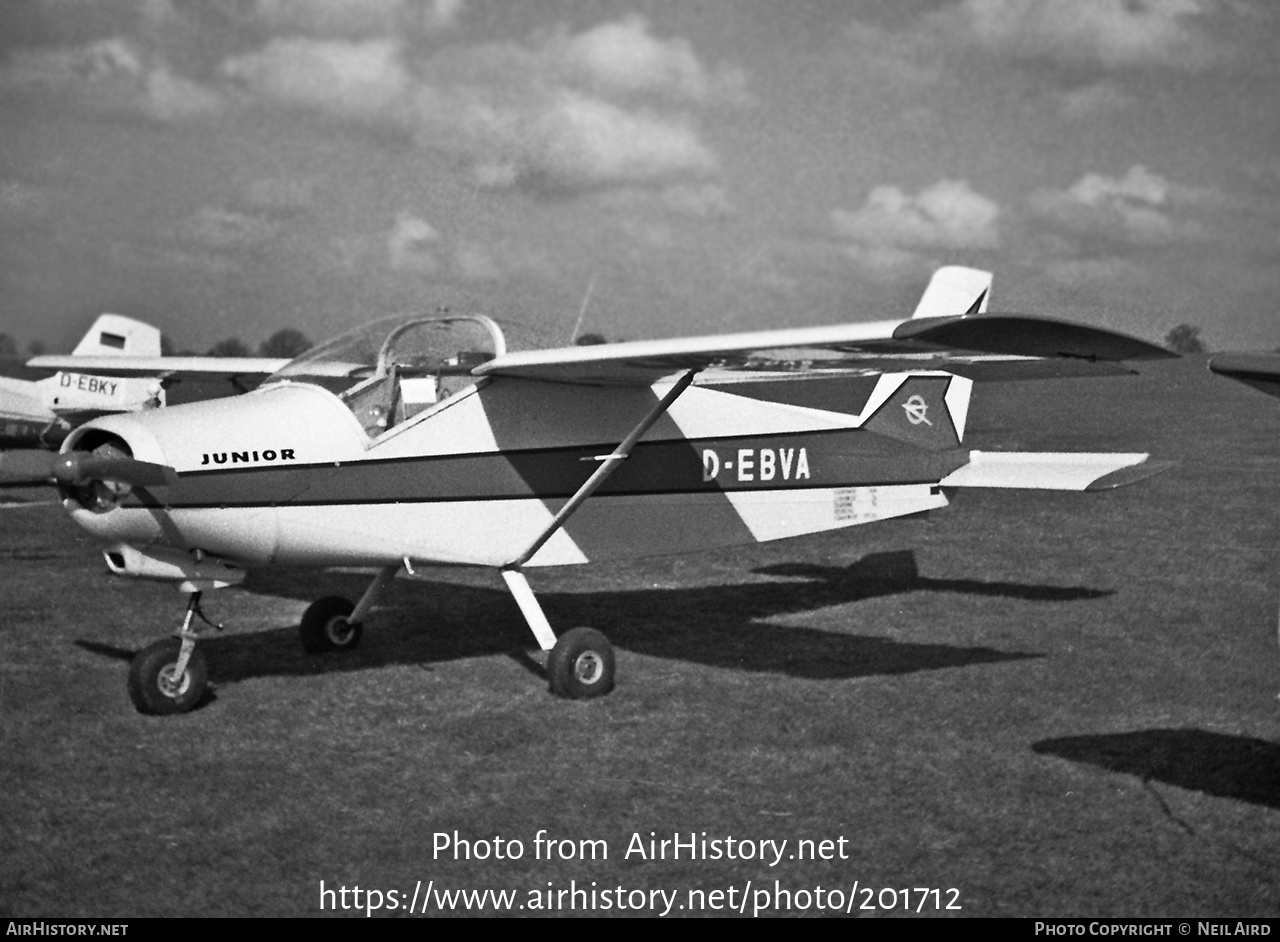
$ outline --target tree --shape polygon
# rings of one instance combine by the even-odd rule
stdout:
[[[240,358],[252,356],[250,349],[243,341],[237,338],[228,338],[215,343],[208,351],[207,356],[218,357]]]
[[[1200,327],[1183,324],[1170,330],[1165,339],[1166,346],[1176,353],[1185,355],[1205,352],[1206,348],[1204,341],[1200,337]]]
[[[262,343],[259,348],[259,356],[270,358],[293,358],[309,350],[313,345],[309,338],[299,331],[292,328],[286,328],[278,331]]]
[[[0,333],[0,357],[10,358],[14,358],[18,356],[18,348],[15,339],[10,335],[6,333]]]
[[[161,356],[166,357],[187,357],[200,356],[197,352],[187,347],[181,348],[177,347],[168,334],[162,334],[160,343],[161,349]]]
[[[27,352],[30,357],[42,356],[48,352],[47,344],[43,340],[37,339],[33,339],[28,345]]]

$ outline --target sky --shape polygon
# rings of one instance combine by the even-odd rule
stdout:
[[[935,266],[963,263],[995,272],[992,308],[1069,318],[1161,341],[1175,325],[1196,325],[1210,350],[1280,348],[1280,4],[1268,0],[384,0],[3,0],[0,4],[0,332],[62,352],[105,310],[153,321],[179,349],[201,350],[230,337],[255,345],[283,327],[319,340],[381,316],[416,311],[488,312],[506,325],[514,346],[565,344],[582,331],[633,339],[906,317]]]

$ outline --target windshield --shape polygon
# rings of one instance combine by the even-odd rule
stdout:
[[[335,392],[358,418],[368,434],[375,436],[474,383],[471,372],[476,366],[505,353],[505,341],[500,327],[485,315],[440,316],[407,315],[375,321],[320,344],[287,364],[263,384],[285,380],[313,383]]]

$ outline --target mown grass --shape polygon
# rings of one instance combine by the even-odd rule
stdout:
[[[417,879],[442,888],[541,890],[579,885],[668,890],[754,888],[958,887],[963,915],[1275,915],[1280,909],[1280,655],[1277,651],[1280,403],[1206,374],[1202,361],[1179,361],[1132,378],[980,387],[970,421],[971,445],[1152,451],[1182,464],[1151,481],[1108,494],[967,493],[932,517],[710,554],[532,573],[554,625],[595,624],[618,646],[619,689],[603,700],[572,704],[548,696],[531,640],[496,575],[453,571],[394,586],[349,657],[307,658],[293,628],[306,602],[318,594],[358,591],[364,578],[348,573],[280,572],[252,576],[246,590],[212,594],[205,608],[229,628],[206,645],[216,694],[193,714],[157,720],[134,713],[123,688],[128,655],[177,624],[182,599],[169,588],[109,578],[95,550],[52,505],[0,511],[0,914],[75,916],[318,914],[320,884],[412,892]],[[651,833],[758,839],[846,839],[847,860],[627,860],[629,838]],[[523,840],[521,861],[433,860],[433,835],[456,830],[462,838]],[[532,841],[539,828],[558,838],[607,840],[609,860],[535,861]]]

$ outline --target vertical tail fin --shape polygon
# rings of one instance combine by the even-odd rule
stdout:
[[[116,314],[104,313],[99,316],[84,337],[73,351],[73,355],[84,356],[122,356],[161,357],[161,332],[153,326],[131,318]]]
[[[912,319],[930,317],[950,317],[986,312],[994,276],[989,272],[961,266],[944,266],[935,271],[912,316]]]
[[[919,374],[886,374],[881,377],[863,413],[860,428],[931,451],[940,451],[959,447],[963,437],[972,384],[968,379],[944,373],[923,373]]]

